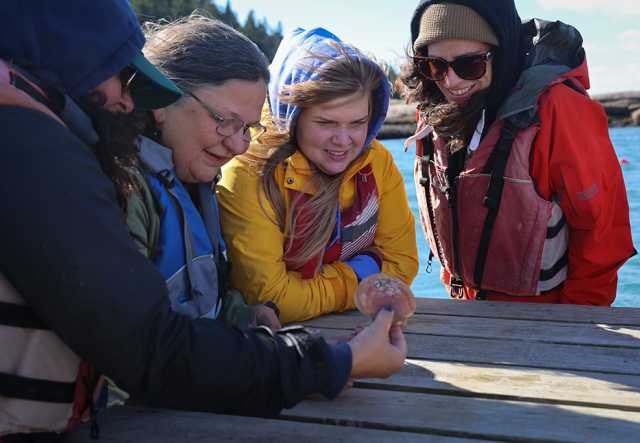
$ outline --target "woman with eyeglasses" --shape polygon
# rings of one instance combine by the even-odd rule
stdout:
[[[145,56],[178,85],[184,93],[181,99],[166,107],[151,111],[145,134],[139,145],[138,187],[129,196],[127,204],[127,223],[140,251],[154,262],[167,281],[172,309],[190,317],[223,318],[227,323],[242,328],[263,324],[275,330],[280,328],[275,304],[247,306],[238,291],[229,288],[225,245],[220,232],[218,211],[214,190],[221,166],[247,149],[250,141],[265,130],[259,122],[261,107],[265,99],[268,76],[267,61],[256,45],[239,33],[218,21],[194,15],[165,25],[147,25]]]
[[[389,99],[389,85],[384,73],[376,63],[325,29],[317,28],[309,30],[296,29],[282,41],[270,69],[269,97],[270,113],[265,112],[262,122],[268,129],[245,154],[236,158],[224,168],[219,188],[223,230],[234,266],[231,271],[231,283],[240,289],[251,303],[273,301],[279,306],[283,323],[305,320],[323,314],[355,308],[354,295],[359,282],[367,276],[383,271],[410,284],[417,273],[418,266],[414,219],[409,208],[402,178],[389,151],[375,139],[386,115]]]
[[[512,0],[421,1],[418,5],[411,20],[412,62],[406,66],[401,79],[406,97],[418,103],[418,131],[408,141],[417,141],[415,176],[422,224],[431,250],[429,261],[435,256],[442,265],[442,280],[453,298],[602,305],[609,306],[615,300],[618,268],[635,253],[631,240],[628,203],[620,167],[608,135],[607,118],[602,107],[587,96],[589,82],[581,35],[571,25],[534,20],[522,24]]]

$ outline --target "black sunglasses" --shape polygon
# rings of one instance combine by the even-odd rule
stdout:
[[[413,57],[413,61],[418,71],[426,78],[430,80],[439,81],[444,79],[450,66],[459,78],[466,80],[477,80],[485,75],[487,68],[487,63],[493,55],[491,51],[482,54],[478,54],[464,55],[457,57],[452,61],[448,61],[440,57],[428,57],[417,56]]]

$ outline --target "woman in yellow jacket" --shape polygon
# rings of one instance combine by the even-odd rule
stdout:
[[[389,102],[389,86],[385,75],[378,65],[321,27],[307,31],[298,28],[282,41],[270,69],[269,100],[271,114],[265,113],[263,122],[269,129],[245,154],[233,160],[224,168],[218,190],[223,232],[232,264],[232,283],[253,303],[271,301],[278,305],[283,323],[304,320],[327,313],[355,308],[354,295],[359,281],[372,274],[382,271],[411,284],[417,272],[418,264],[414,218],[409,208],[402,178],[388,150],[374,139],[384,120]]]

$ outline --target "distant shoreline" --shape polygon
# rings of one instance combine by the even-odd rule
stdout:
[[[640,91],[631,91],[596,95],[592,97],[603,105],[609,121],[609,127],[615,127],[640,126]],[[379,139],[405,138],[411,135],[415,132],[415,127],[416,109],[415,104],[406,104],[400,100],[392,100],[387,117],[378,137]]]

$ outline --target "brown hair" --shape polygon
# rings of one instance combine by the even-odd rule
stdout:
[[[131,114],[115,113],[108,111],[103,107],[107,99],[99,94],[93,93],[78,98],[78,105],[91,119],[93,128],[98,136],[98,140],[92,147],[101,168],[113,183],[117,201],[120,207],[126,211],[126,206],[128,195],[137,188],[137,184],[133,176],[132,171],[138,160],[137,138],[143,131],[145,124],[145,116],[137,111]]]
[[[261,171],[260,187],[276,215],[276,222],[286,236],[285,256],[290,252],[294,240],[300,238],[306,239],[301,249],[285,260],[290,267],[297,268],[323,252],[336,226],[336,212],[339,201],[339,191],[343,174],[328,175],[311,164],[314,169],[311,180],[305,185],[304,192],[313,189],[318,191],[302,204],[297,197],[290,203],[291,207],[287,215],[284,198],[276,179],[276,169],[298,150],[298,145],[295,137],[297,120],[292,123],[288,132],[280,133],[270,118],[263,122],[267,128],[266,133],[260,137],[259,143],[252,145],[244,156],[245,160],[257,162]],[[359,92],[370,97],[370,107],[373,102],[372,95],[384,80],[380,74],[380,67],[371,60],[366,58],[354,48],[335,44],[339,56],[335,57],[311,53],[308,60],[320,61],[317,78],[285,86],[280,93],[281,102],[298,106],[301,112],[308,108]],[[304,225],[298,216],[301,212],[307,215]]]
[[[269,81],[268,60],[255,43],[239,32],[219,20],[194,13],[189,16],[167,23],[145,23],[144,27],[146,42],[143,51],[145,55],[164,75],[172,80],[182,91],[189,92],[206,85],[219,85],[229,80]]]

